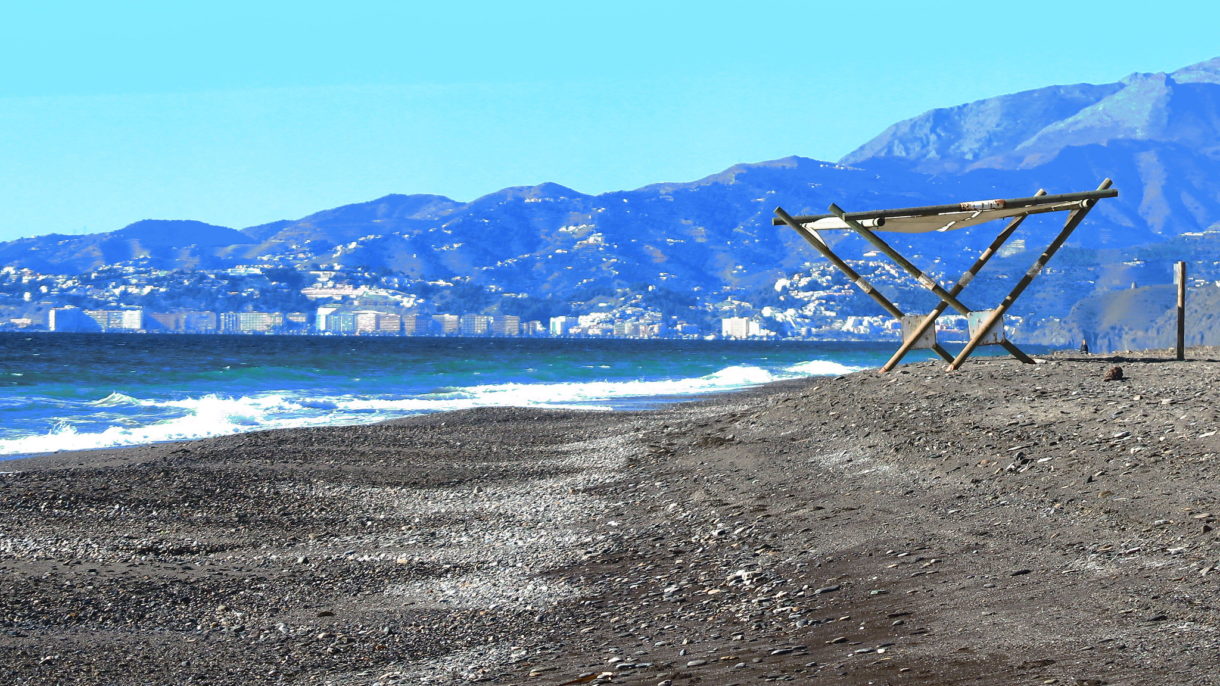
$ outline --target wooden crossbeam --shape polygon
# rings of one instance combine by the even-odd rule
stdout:
[[[833,202],[829,207],[830,211],[910,275],[919,283],[934,293],[942,301],[962,314],[969,314],[971,310],[959,301],[954,293],[949,293],[934,280],[874,233],[849,216]],[[1033,359],[1028,356],[1015,345],[1003,338],[1000,343],[1007,351],[1023,363],[1034,364]]]
[[[950,294],[956,296],[974,279],[977,274],[998,251],[1024,221],[1028,215],[1014,217],[979,256],[971,267],[963,274],[949,291]],[[903,341],[900,347],[881,369],[882,373],[890,371],[898,364],[914,345],[919,338],[923,336],[949,304],[947,300],[942,299],[933,310],[915,329],[912,335]],[[1047,194],[1044,189],[1039,189],[1035,197]]]
[[[900,319],[906,315],[898,307],[882,294],[848,264],[840,258],[819,238],[792,218],[782,207],[778,207],[774,210],[777,215],[838,269],[842,272],[858,287],[875,301],[893,317]],[[938,344],[934,344],[932,350],[944,360],[951,362],[954,357]]]
[[[1070,213],[1061,231],[1036,260],[1032,266],[988,318],[979,328],[946,369],[950,372],[959,368],[981,342],[983,338],[1037,276],[1071,234],[1095,205],[1095,200],[1083,201],[1080,208]],[[1113,181],[1107,177],[1099,186],[1099,191],[1109,190]],[[1117,194],[1116,189],[1113,194],[1105,197],[1112,197]]]
[[[814,230],[805,225],[821,219],[836,217],[893,261],[919,283],[937,295],[941,301],[920,323],[880,371],[890,371],[928,330],[948,306],[964,314],[972,312],[956,297],[971,283],[978,272],[998,251],[1029,214],[1012,217],[1005,227],[950,289],[946,290],[863,224],[866,220],[873,226],[882,226],[886,217],[925,216],[974,209],[975,205],[1001,206],[1009,209],[1028,207],[1033,214],[1043,205],[1071,202],[1080,203],[1069,214],[1062,229],[1013,289],[972,334],[962,351],[950,359],[944,349],[936,342],[931,349],[942,357],[950,360],[947,371],[957,370],[982,342],[1077,227],[1099,199],[1118,196],[1118,191],[1111,188],[1112,181],[1106,178],[1095,191],[1049,195],[1041,189],[1033,196],[1026,198],[849,213],[834,204],[829,205],[830,214],[794,217],[778,206],[773,224],[789,226],[892,316],[900,320],[905,314],[832,251]],[[999,342],[1015,357],[1025,363],[1034,363],[1032,359],[1004,337]]]

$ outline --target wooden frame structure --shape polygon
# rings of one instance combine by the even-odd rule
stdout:
[[[834,203],[829,206],[830,214],[794,217],[777,206],[773,225],[788,225],[892,316],[903,323],[903,343],[880,371],[891,371],[912,348],[927,347],[948,362],[947,371],[957,370],[979,345],[999,344],[1024,364],[1034,361],[1004,336],[1003,315],[1030,284],[1100,199],[1118,196],[1109,179],[1105,179],[1095,191],[1049,195],[1042,189],[1031,197],[967,202],[955,204],[846,213]],[[990,310],[971,311],[957,297],[1030,214],[1067,211],[1068,215],[1060,232],[999,305]],[[876,234],[876,230],[912,233],[958,229],[1004,218],[1010,220],[969,268],[948,291],[904,257]],[[818,231],[837,229],[853,231],[890,259],[917,282],[935,294],[941,302],[926,316],[907,316],[831,250]],[[954,357],[935,341],[935,321],[949,307],[968,317],[971,335],[964,348]]]

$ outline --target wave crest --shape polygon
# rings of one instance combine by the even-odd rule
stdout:
[[[0,455],[11,456],[73,450],[87,450],[205,438],[254,430],[373,422],[408,415],[491,406],[517,406],[558,408],[611,409],[624,405],[624,399],[675,398],[738,390],[784,379],[849,373],[861,369],[826,360],[811,360],[774,370],[752,365],[732,365],[699,377],[641,380],[605,380],[547,383],[508,383],[465,386],[412,396],[363,397],[344,395],[319,397],[285,391],[235,397],[212,394],[166,401],[137,398],[117,392],[85,404],[96,409],[94,421],[110,425],[95,431],[85,431],[62,421],[45,433],[0,439]],[[132,416],[115,420],[116,410],[133,407]]]

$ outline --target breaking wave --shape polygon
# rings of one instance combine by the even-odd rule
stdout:
[[[703,376],[671,379],[603,380],[545,383],[504,383],[445,388],[411,395],[368,395],[340,394],[319,396],[307,389],[268,392],[232,397],[216,394],[169,400],[142,399],[114,391],[102,399],[80,403],[71,421],[60,421],[45,432],[0,438],[0,456],[15,456],[63,451],[98,449],[205,438],[256,430],[375,422],[407,415],[491,406],[518,406],[548,408],[614,409],[649,400],[673,399],[736,390],[780,380],[811,376],[844,374],[861,369],[826,360],[814,360],[772,369],[749,365],[732,365]]]

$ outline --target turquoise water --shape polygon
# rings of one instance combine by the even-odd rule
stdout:
[[[261,429],[366,423],[420,413],[489,406],[613,409],[637,408],[784,379],[838,374],[881,365],[896,346],[892,343],[865,343],[407,338],[201,336],[0,333],[0,458],[67,450],[102,448],[207,437]]]

